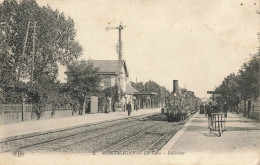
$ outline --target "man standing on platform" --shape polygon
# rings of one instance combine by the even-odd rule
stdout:
[[[126,108],[128,112],[128,116],[130,116],[132,110],[130,100],[129,102],[126,107]]]

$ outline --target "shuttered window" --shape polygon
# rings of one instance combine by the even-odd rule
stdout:
[[[104,87],[111,87],[111,79],[112,78],[108,77],[104,79]]]

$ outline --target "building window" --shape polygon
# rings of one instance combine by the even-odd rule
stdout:
[[[104,87],[111,87],[111,78],[109,77],[107,78],[105,78],[104,81]]]

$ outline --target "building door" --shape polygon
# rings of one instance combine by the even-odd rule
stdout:
[[[98,113],[98,97],[96,96],[91,96],[90,109],[90,113]]]

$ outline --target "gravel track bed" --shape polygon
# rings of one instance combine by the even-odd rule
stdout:
[[[150,130],[143,135],[135,138],[128,142],[111,150],[112,151],[135,151],[139,153],[145,150],[152,145],[147,151],[159,151],[175,134],[188,120],[189,118],[184,121],[178,122],[167,122],[166,116],[161,114],[151,115],[152,116],[129,118],[110,122],[84,126],[76,128],[64,130],[57,131],[38,135],[30,137],[26,137],[21,139],[0,142],[0,147],[2,151],[12,151],[21,150],[24,152],[57,152],[80,153],[90,153],[101,152],[138,134],[146,131],[146,130],[155,126],[159,126],[158,128],[156,127]]]
[[[120,123],[123,125],[120,125],[107,128],[109,129],[103,128],[105,129],[99,129],[91,132],[87,131],[83,133],[80,134],[67,137],[63,137],[62,139],[58,139],[53,141],[47,142],[41,143],[43,144],[35,145],[30,147],[20,148],[24,151],[31,152],[47,152],[54,151],[58,148],[62,148],[68,145],[72,145],[76,143],[77,144],[82,144],[79,142],[86,140],[90,140],[94,138],[98,138],[100,136],[107,135],[105,134],[109,134],[112,132],[110,131],[115,132],[119,131],[123,129],[127,129],[129,127],[134,127],[134,126],[139,124],[140,122],[138,121],[133,122],[135,123],[128,123],[130,122],[124,123]]]
[[[36,135],[13,140],[0,142],[0,148],[1,152],[15,151],[16,150],[24,146],[26,146],[53,140],[61,138],[71,137],[70,136],[74,137],[78,135],[80,135],[87,132],[89,133],[93,131],[98,131],[99,129],[103,129],[124,123],[124,124],[129,123],[132,121],[138,120],[138,118],[129,118],[131,119],[126,119],[115,121],[97,124],[78,127],[71,129],[67,129],[59,131],[51,132],[43,134]]]
[[[161,121],[156,124],[163,124],[163,126],[155,129],[151,131],[149,131],[143,135],[139,137],[137,137],[123,145],[117,147],[111,150],[112,152],[115,151],[130,151],[134,152],[141,153],[144,151],[148,152],[152,152],[156,153],[173,137],[179,129],[181,129],[183,125],[187,122],[189,118],[186,119],[186,120],[178,122],[165,122]],[[163,120],[163,115],[162,118]]]
[[[65,148],[60,149],[59,152],[85,152],[89,153],[100,152],[105,150],[110,147],[115,145],[129,138],[133,137],[133,136],[146,130],[152,126],[162,124],[164,125],[149,134],[149,136],[141,137],[140,136],[140,141],[139,143],[139,139],[133,139],[133,140],[130,146],[128,146],[128,142],[124,147],[125,148],[120,148],[122,147],[121,145],[119,150],[125,150],[138,151],[138,152],[142,151],[156,141],[167,132],[169,132],[169,134],[159,141],[157,145],[157,142],[154,146],[158,148],[159,144],[163,144],[160,148],[181,128],[186,121],[168,123],[166,120],[168,119],[163,115],[154,115],[142,119],[144,123],[144,124],[140,124],[140,126],[142,125],[142,127],[138,127],[139,126],[120,131],[116,132],[112,132],[106,136],[100,137],[89,141],[83,142],[79,144],[69,146]]]
[[[135,138],[124,145],[123,145],[112,150],[113,151],[131,151],[140,152],[144,151],[147,147],[148,146],[152,145],[151,144],[162,136],[163,136],[162,134],[158,133],[146,133],[146,134],[137,138]]]
[[[139,123],[135,125],[132,127],[128,127],[127,129],[123,129],[116,131],[111,131],[110,129],[109,133],[104,136],[100,136],[95,138],[88,141],[84,141],[78,144],[68,146],[68,147],[57,150],[60,152],[85,152],[89,153],[98,152],[110,147],[116,144],[121,142],[127,138],[128,138],[147,129],[153,126],[153,124],[155,123],[142,121],[142,123]]]

